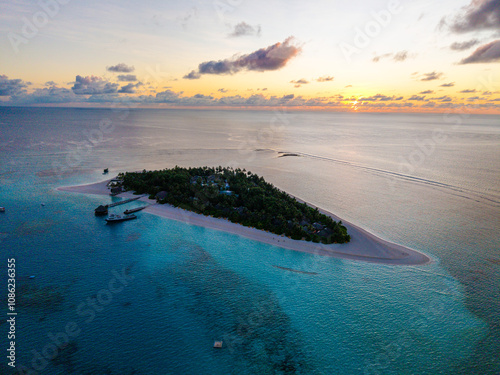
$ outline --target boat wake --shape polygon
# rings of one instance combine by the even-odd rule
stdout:
[[[500,199],[499,197],[470,189],[449,184],[424,178],[387,170],[371,167],[356,163],[339,159],[332,158],[319,155],[293,151],[279,151],[273,150],[280,155],[277,157],[288,156],[294,156],[320,160],[331,162],[355,168],[394,179],[402,180],[426,185],[447,190],[453,194],[467,199],[471,199],[477,202],[492,203],[496,206],[500,206]]]

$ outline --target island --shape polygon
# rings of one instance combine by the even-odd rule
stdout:
[[[162,204],[167,204],[197,213],[218,218],[224,218],[247,227],[252,227],[296,240],[303,240],[326,244],[349,242],[350,237],[345,226],[324,214],[304,203],[298,202],[295,198],[273,186],[257,175],[240,168],[217,167],[183,168],[176,166],[175,168],[156,171],[128,172],[118,176],[125,190],[131,190],[138,194],[149,194],[150,199],[155,199]]]
[[[84,185],[57,187],[60,193],[79,193],[105,196],[114,201],[108,205],[114,206],[119,198],[123,201],[134,199],[148,204],[140,213],[147,213],[182,222],[190,225],[222,231],[282,248],[320,256],[391,265],[422,265],[431,263],[431,258],[419,251],[386,240],[352,223],[276,188],[261,177],[245,170],[218,167],[184,168],[177,167],[160,171],[122,172],[115,178]],[[98,204],[107,204],[101,197]],[[241,243],[235,236],[235,244]],[[120,212],[121,208],[111,209]],[[275,264],[269,266],[279,269]],[[94,206],[88,212],[93,212]]]

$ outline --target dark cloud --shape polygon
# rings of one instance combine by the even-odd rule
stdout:
[[[467,89],[460,91],[460,93],[474,93],[477,91],[474,89]]]
[[[421,101],[425,100],[425,96],[420,96],[415,95],[411,96],[408,100],[417,101]]]
[[[371,60],[374,62],[378,62],[382,59],[391,57],[392,60],[396,62],[402,62],[406,60],[409,56],[407,51],[405,50],[394,53],[387,53],[377,56],[376,56]]]
[[[442,102],[451,102],[452,100],[452,98],[448,96],[441,96],[443,97],[433,98],[433,100],[438,100]]]
[[[289,37],[282,43],[277,43],[266,48],[263,48],[249,54],[234,57],[230,59],[215,61],[209,61],[199,64],[198,71],[194,70],[182,78],[187,79],[198,79],[203,74],[233,74],[243,70],[260,71],[266,71],[277,70],[283,67],[294,57],[301,51],[301,47],[294,44],[294,37]]]
[[[47,81],[45,84],[45,86],[55,86],[56,84],[56,82],[52,81]]]
[[[51,103],[55,104],[60,103],[71,103],[80,102],[80,98],[74,94],[72,90],[65,88],[61,88],[54,86],[50,86],[52,87],[46,88],[36,89],[33,93],[20,95],[13,98],[13,103],[17,105],[49,104]]]
[[[333,76],[322,76],[324,77],[320,77],[315,80],[318,82],[327,82],[335,80]]]
[[[121,87],[118,91],[118,93],[126,93],[130,94],[135,93],[137,88],[141,86],[142,86],[142,82],[135,83],[137,84],[130,83],[126,85]]]
[[[440,26],[449,26],[450,30],[457,33],[461,33],[484,30],[500,30],[500,0],[472,0],[468,6],[463,7],[461,13],[455,16],[450,22],[443,18],[440,23]]]
[[[228,91],[228,90],[224,88],[220,88],[219,90],[218,88],[218,92],[227,93]]]
[[[431,94],[435,92],[432,90],[426,90],[419,93],[420,94]]]
[[[77,74],[74,84],[72,88],[73,92],[78,95],[94,95],[116,93],[118,88],[118,84],[109,82],[100,77],[94,76],[89,76],[83,77]]]
[[[239,24],[235,25],[234,30],[228,35],[231,37],[236,37],[252,35],[260,36],[261,30],[261,29],[260,25],[256,26],[255,27],[250,25],[245,22],[240,22]]]
[[[132,82],[137,81],[137,79],[136,75],[126,74],[128,75],[118,75],[117,79],[119,80],[117,81],[128,82]]]
[[[440,79],[443,75],[443,73],[434,71],[429,73],[424,73],[424,74],[420,79],[420,81],[430,81]]]
[[[108,71],[112,72],[129,73],[134,71],[136,69],[132,66],[127,66],[127,65],[123,63],[120,63],[114,66],[108,66],[107,69]]]
[[[439,86],[442,87],[452,87],[456,84],[453,82],[449,82],[451,83],[445,83]]]
[[[28,84],[20,79],[10,79],[5,75],[0,75],[0,96],[5,96],[20,95],[26,92],[26,88]]]
[[[476,45],[480,42],[478,39],[473,39],[468,41],[462,42],[456,42],[450,45],[450,49],[452,50],[459,51],[466,50]]]
[[[156,95],[154,102],[159,103],[175,103],[179,102],[180,98],[180,95],[176,93],[171,90],[166,90],[166,91],[158,93]]]
[[[460,61],[460,64],[483,63],[488,63],[500,61],[500,40],[496,40],[479,47],[468,57]],[[500,1],[497,2],[500,4]]]
[[[202,76],[194,70],[184,76],[182,77],[185,79],[189,79],[191,80],[198,79]]]

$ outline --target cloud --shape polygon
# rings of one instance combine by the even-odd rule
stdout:
[[[426,90],[419,93],[420,94],[431,94],[435,92],[432,90]]]
[[[50,86],[52,87],[46,88],[36,89],[33,93],[27,94],[23,94],[12,98],[12,103],[19,105],[45,104],[56,103],[73,103],[80,102],[80,98],[74,94],[72,90],[65,88],[61,88],[54,86]]]
[[[134,71],[136,69],[132,66],[127,66],[127,65],[123,63],[120,63],[114,66],[108,66],[107,69],[108,71],[113,72],[129,73]]]
[[[240,22],[240,23],[234,26],[233,32],[228,36],[232,37],[236,37],[253,35],[260,36],[261,30],[261,29],[260,25],[254,27],[250,25],[245,22]]]
[[[396,62],[402,62],[406,60],[409,56],[407,51],[405,50],[394,53],[387,53],[377,56],[376,56],[371,60],[374,62],[378,62],[382,59],[392,57],[392,60]]]
[[[189,79],[191,80],[198,79],[202,76],[199,73],[193,70],[191,72],[183,76],[184,79]]]
[[[425,96],[420,96],[415,95],[411,96],[408,100],[417,101],[421,101],[425,100]]]
[[[443,97],[433,98],[433,100],[438,100],[444,102],[451,102],[452,100],[452,98],[448,96],[441,96]]]
[[[439,86],[442,87],[452,87],[456,84],[453,82],[449,82],[451,83],[445,83]]]
[[[263,48],[246,55],[236,56],[232,58],[216,61],[209,61],[199,64],[198,71],[193,70],[182,78],[189,79],[197,79],[204,74],[213,74],[217,75],[224,74],[233,74],[243,70],[258,71],[262,72],[265,71],[277,70],[284,67],[290,60],[301,52],[301,47],[296,45],[293,37],[289,37],[282,43],[279,42],[266,48]]]
[[[429,73],[425,73],[423,74],[425,75],[421,76],[420,81],[430,81],[440,79],[443,75],[443,73],[434,71]]]
[[[378,55],[380,56],[376,56],[371,60],[374,62],[379,62],[380,60],[380,59],[384,58],[389,57],[393,54],[391,53],[385,53],[387,54]]]
[[[131,94],[136,92],[136,90],[138,87],[143,85],[142,82],[135,83],[137,84],[130,83],[126,85],[121,87],[118,91],[118,93],[127,93]]]
[[[217,90],[219,91],[217,92],[226,93],[228,92],[228,90],[224,88],[221,88]]]
[[[468,41],[462,42],[455,42],[450,45],[450,49],[455,51],[459,51],[466,50],[476,45],[480,42],[478,39],[473,39]]]
[[[303,78],[298,80],[294,80],[290,81],[290,83],[294,83],[296,85],[293,87],[298,88],[302,86],[300,85],[307,84],[310,82]]]
[[[474,89],[467,89],[460,91],[460,93],[474,93],[477,91]]]
[[[488,63],[500,61],[500,40],[496,40],[479,47],[468,57],[462,60],[461,60],[459,64],[484,63]],[[500,1],[497,2],[500,4]]]
[[[118,81],[127,82],[132,82],[137,81],[137,79],[136,75],[126,74],[128,75],[118,75]]]
[[[382,101],[399,100],[403,97],[397,98],[394,96],[388,96],[381,94],[377,94],[369,97],[363,97],[357,100],[361,102],[364,101]]]
[[[100,77],[94,76],[89,76],[83,77],[77,74],[74,84],[72,88],[73,92],[78,95],[88,95],[117,93],[118,84],[109,82]]]
[[[45,86],[55,86],[56,84],[56,82],[52,81],[47,81],[45,84]]]
[[[0,96],[5,96],[20,95],[26,92],[26,88],[28,84],[20,79],[10,79],[5,75],[0,75]]]
[[[393,59],[394,61],[399,62],[405,61],[408,57],[408,52],[406,51],[401,51],[394,54]]]
[[[500,1],[496,0],[472,0],[470,4],[462,8],[461,14],[456,15],[449,26],[450,30],[456,33],[461,33],[485,30],[496,30],[500,29]],[[444,17],[440,23],[441,27],[449,24]]]
[[[317,82],[326,82],[333,81],[334,79],[334,77],[332,76],[323,76],[316,79]]]

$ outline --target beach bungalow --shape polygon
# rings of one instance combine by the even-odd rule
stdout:
[[[107,215],[108,213],[108,206],[106,205],[99,205],[95,210],[95,215],[98,216]]]
[[[158,192],[155,196],[155,197],[157,201],[161,201],[165,199],[168,195],[169,194],[165,191],[162,191]]]
[[[325,227],[321,224],[316,222],[311,225],[317,230],[320,231]]]
[[[110,195],[114,196],[120,194],[122,191],[122,186],[120,185],[121,186],[116,186],[111,188],[110,193],[111,191]]]

